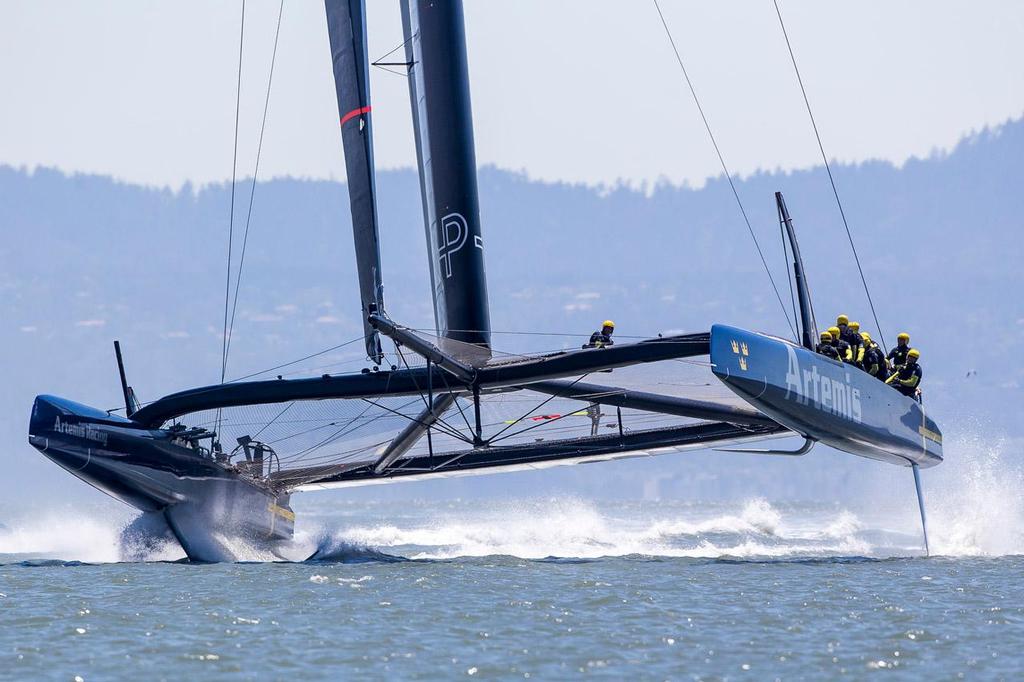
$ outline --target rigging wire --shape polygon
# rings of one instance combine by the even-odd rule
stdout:
[[[240,105],[240,94],[244,37],[245,0],[241,1],[241,15],[239,41],[239,49],[238,68],[236,88],[236,106],[235,111],[232,177],[230,196],[229,232],[226,275],[222,345],[222,354],[221,383],[224,383],[227,359],[227,343],[228,315],[231,279],[231,263],[233,248],[233,226],[235,199]]]
[[[374,66],[389,65],[403,65],[408,66],[412,64],[408,62],[390,63],[383,62],[384,60],[399,50],[403,48],[415,37],[411,35],[403,41],[403,42],[372,62],[370,64]]]
[[[437,420],[434,426],[440,424],[451,431],[451,434],[459,438],[464,438],[460,433],[457,427],[453,426],[446,421],[441,414],[434,414]],[[414,379],[413,382],[414,386],[419,393],[425,408],[433,413],[433,409],[427,395]],[[411,367],[402,351],[400,346],[396,344],[396,352],[408,371]],[[445,385],[447,392],[455,398],[455,404],[458,405],[458,398],[445,381]],[[467,427],[472,431],[467,419]]]
[[[351,422],[344,423],[334,432],[331,435],[312,446],[306,448],[290,456],[291,459],[296,459],[306,454],[337,440],[342,436],[364,426],[368,423],[372,423],[372,419],[368,422],[353,426]],[[368,404],[356,417],[362,417],[369,411],[372,406]],[[337,423],[330,423],[331,427]]]
[[[888,351],[885,343],[885,339],[859,257],[830,166],[802,79],[795,57],[794,52],[781,13],[778,0],[773,0],[773,2],[804,101],[833,192],[859,273],[862,283],[883,348]]]
[[[360,336],[332,347],[319,351],[298,359],[240,377],[233,379],[227,383],[233,383],[264,374],[286,367],[291,366],[312,358],[320,356],[333,351],[338,350],[359,341],[363,340],[364,336]]]
[[[371,65],[389,73],[407,78],[408,76],[408,71],[412,66],[414,62],[385,62],[386,59],[400,49],[404,48],[414,37],[410,35],[406,40],[379,58],[371,62]],[[404,73],[387,68],[391,66],[404,66],[407,72]]]
[[[226,369],[231,343],[231,338],[237,307],[238,298],[245,257],[254,199],[265,129],[268,113],[270,96],[283,13],[284,0],[281,0],[278,15],[269,74],[253,176],[251,182],[250,195],[243,238],[235,284],[234,298],[231,309],[230,323],[226,329],[222,375],[222,383]],[[237,136],[237,121],[236,123],[236,138]]]
[[[501,437],[504,433],[525,419],[531,414],[539,410],[553,400],[560,397],[566,397],[556,394],[551,394],[544,400],[517,419],[500,430],[486,441],[488,446],[506,439],[517,436],[541,426],[556,422],[574,413],[568,413],[544,422],[540,422],[514,432],[507,436]],[[581,376],[572,381],[566,388],[570,389],[589,375],[589,373]]]
[[[663,13],[657,0],[653,1],[680,68],[719,160],[741,214],[764,267],[791,331],[796,338],[796,332],[780,293],[766,261],[765,257],[739,195],[731,174],[728,169],[722,153],[705,114],[676,44]]]
[[[439,415],[433,415],[438,418],[438,422],[430,423],[418,419],[418,415],[407,415],[398,410],[390,408],[376,401],[366,398],[359,399],[394,416],[407,420],[411,423],[415,423],[428,429],[436,428],[450,436],[468,444],[473,441],[453,428],[450,432],[446,430],[447,423],[440,419]],[[440,423],[445,426],[439,426]]]
[[[295,401],[291,401],[276,415],[251,436],[254,439],[258,438],[264,431],[276,422],[288,411],[295,405]]]

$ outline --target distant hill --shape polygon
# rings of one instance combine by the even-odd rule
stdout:
[[[102,177],[0,167],[0,331],[5,387],[0,396],[0,441],[20,462],[13,472],[30,487],[57,474],[25,445],[25,426],[33,394],[49,391],[108,408],[120,403],[109,340],[121,338],[132,381],[144,399],[219,378],[229,186],[222,185],[173,191],[130,185]],[[786,334],[788,329],[724,179],[714,179],[698,190],[661,184],[647,191],[536,182],[514,173],[484,167],[479,174],[493,326],[500,331],[590,332],[601,319],[614,317],[620,334],[652,334],[665,329],[703,330],[719,320]],[[1024,379],[1024,307],[1020,302],[1022,256],[1024,120],[966,137],[952,152],[910,161],[900,168],[880,162],[836,166],[834,172],[887,337],[908,329],[925,355],[927,405],[949,429],[956,419],[978,419],[983,428],[1019,437]],[[300,357],[360,334],[346,191],[342,183],[281,179],[257,184],[229,375],[235,376]],[[773,191],[784,191],[801,239],[819,322],[844,311],[876,331],[823,168],[785,173],[765,172],[741,180],[737,185],[788,304]],[[389,313],[404,324],[432,327],[418,183],[414,170],[379,172],[385,287]],[[498,339],[512,349],[543,341],[514,335]],[[250,186],[239,183],[242,226]]]

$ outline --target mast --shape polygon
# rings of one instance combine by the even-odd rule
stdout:
[[[325,0],[327,19],[346,168],[360,295],[361,317],[363,321],[367,356],[378,364],[383,360],[379,334],[368,322],[369,315],[383,310],[383,294],[374,172],[364,0]]]
[[[793,256],[793,262],[794,278],[800,312],[800,319],[801,345],[810,350],[814,350],[817,332],[803,263],[793,225],[781,191],[775,193],[780,222],[786,231]]]
[[[402,0],[402,14],[417,153],[437,332],[442,337],[490,347],[490,325],[481,230],[462,0]]]
[[[118,340],[114,340],[114,344],[115,354],[123,396],[125,404],[125,411],[126,417],[130,419],[137,408],[134,392],[127,382],[125,369],[120,344]]]

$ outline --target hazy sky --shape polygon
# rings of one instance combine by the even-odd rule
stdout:
[[[80,1],[4,0],[0,14],[0,164],[55,166],[155,184],[203,183],[230,178],[240,2],[101,0]],[[531,177],[594,183],[667,179],[697,183],[719,170],[651,1],[465,0],[478,162],[526,171]],[[843,160],[882,158],[897,161],[949,147],[966,132],[1024,114],[1024,2],[870,1],[780,0],[828,153]],[[818,155],[771,1],[722,2],[660,1],[729,163],[737,172],[813,165]],[[286,0],[260,176],[345,177],[323,8],[318,0]],[[248,0],[243,76],[239,175],[252,173],[278,0]],[[378,168],[409,166],[415,161],[405,78],[374,69],[372,83]],[[370,53],[377,58],[402,42],[397,0],[369,0]]]

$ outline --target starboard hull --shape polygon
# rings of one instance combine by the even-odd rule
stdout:
[[[769,416],[793,431],[848,453],[905,466],[916,464],[924,469],[942,462],[942,435],[934,420],[927,416],[921,404],[855,367],[833,360],[781,339],[725,325],[713,325],[711,335],[711,360],[714,372],[730,389]]]

